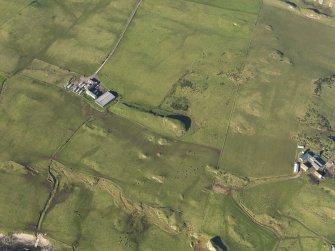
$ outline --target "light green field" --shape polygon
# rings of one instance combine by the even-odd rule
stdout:
[[[240,10],[229,7],[225,8],[228,2],[190,1],[148,1],[143,2],[132,25],[130,26],[122,43],[115,55],[102,70],[101,76],[109,87],[116,90],[127,102],[145,106],[156,107],[160,106],[165,109],[181,113],[185,113],[193,119],[192,136],[186,140],[216,147],[220,147],[226,130],[228,117],[233,103],[232,97],[236,87],[225,74],[235,72],[245,58],[253,27],[256,21],[259,8],[259,1],[249,1],[247,5],[242,4],[246,1],[238,1],[238,6],[245,6]],[[182,98],[189,104],[187,109],[180,109],[172,103],[179,104]],[[182,87],[180,82],[185,79],[192,82],[192,86]]]
[[[272,250],[276,242],[275,236],[271,233],[254,224],[238,207],[231,198],[213,194],[209,198],[208,205],[208,209],[203,225],[203,231],[207,233],[210,236],[220,235],[231,250]]]
[[[65,148],[57,156],[62,163],[72,169],[110,179],[123,189],[129,199],[135,202],[144,202],[152,204],[157,204],[167,207],[184,209],[185,216],[196,225],[202,216],[203,207],[206,202],[207,194],[204,190],[211,182],[211,175],[206,169],[207,165],[214,166],[218,157],[218,152],[214,150],[200,146],[179,142],[162,137],[117,117],[112,117],[105,117],[103,121],[99,120],[88,124],[82,128]],[[195,189],[199,193],[192,193]]]
[[[98,75],[103,84],[120,95],[118,101],[104,109],[97,109],[93,102],[65,90],[62,85],[71,79],[92,74],[112,49],[136,4],[136,0],[44,1],[4,1],[0,3],[0,129],[0,234],[13,232],[44,233],[59,250],[167,250],[207,251],[206,245],[211,238],[219,236],[229,250],[308,250],[328,250],[335,241],[335,181],[327,180],[316,186],[304,175],[292,177],[297,142],[320,135],[320,142],[311,140],[307,146],[332,148],[335,123],[333,98],[334,90],[332,77],[335,67],[335,56],[332,52],[335,42],[334,18],[318,15],[311,17],[312,10],[300,0],[293,1],[299,8],[278,0],[144,0],[114,55]],[[191,128],[184,134],[184,124],[166,115],[183,115],[192,119]],[[51,202],[45,213],[40,229],[36,230],[37,222],[49,197]],[[326,79],[319,94],[314,93],[317,79]],[[303,120],[313,107],[318,113]],[[57,185],[53,198],[52,181]]]
[[[91,75],[96,71],[100,63],[104,60],[118,38],[132,10],[135,6],[136,0],[119,0],[115,1],[97,0],[92,3],[86,3],[82,6],[67,5],[63,7],[69,9],[76,18],[75,21],[63,37],[58,37],[50,46],[42,57],[46,61],[64,68],[81,73],[85,75]],[[80,13],[73,13],[79,8],[84,10]]]
[[[110,107],[109,111],[122,117],[139,124],[141,126],[149,128],[154,131],[160,133],[158,134],[164,135],[169,137],[182,136],[186,133],[188,133],[188,129],[184,123],[178,119],[174,119],[166,117],[168,115],[175,115],[163,110],[159,110],[161,114],[137,109],[134,107],[130,107],[123,103],[119,102]]]
[[[302,239],[311,237],[315,238],[315,243],[319,243],[318,241],[324,237],[329,242],[334,239],[335,233],[331,227],[334,223],[334,210],[332,206],[334,199],[334,181],[329,181],[321,186],[312,185],[306,180],[295,180],[284,182],[267,184],[252,188],[242,193],[240,198],[243,204],[262,221],[265,222],[267,216],[271,217],[273,222],[277,223],[286,238],[300,236]],[[298,232],[294,232],[292,226],[294,222],[299,224],[302,229]]]
[[[58,67],[59,66],[52,65],[40,60],[36,59],[35,59],[20,73],[23,75],[33,80],[37,80],[45,84],[56,85],[62,88],[64,87],[64,84],[69,82],[69,80],[74,79],[79,76],[75,73]]]
[[[333,28],[298,15],[293,15],[287,11],[265,4],[259,24],[255,32],[255,37],[246,67],[247,70],[253,72],[253,78],[242,85],[238,98],[227,141],[222,156],[221,167],[236,174],[244,176],[267,176],[290,174],[295,156],[296,141],[292,139],[298,132],[299,123],[297,118],[304,114],[312,92],[314,80],[320,76],[328,76],[334,67],[334,55],[330,54],[335,33]],[[277,49],[285,54],[281,57],[277,53]],[[307,46],[314,48],[311,50],[303,50]],[[237,152],[240,157],[235,157]],[[286,22],[282,22],[285,18]]]
[[[0,9],[1,18],[0,16],[0,25],[2,25],[7,22],[8,22],[8,20],[12,18],[18,14],[24,9],[28,7],[31,2],[32,1],[27,0],[23,0],[15,2],[14,2],[10,0],[2,0],[0,4],[1,8]]]
[[[18,75],[7,81],[5,90],[2,94],[0,110],[0,135],[7,135],[0,142],[0,155],[2,160],[10,160],[28,163],[49,158],[64,141],[83,123],[86,118],[86,114],[90,109],[80,107],[80,100],[72,97],[56,87],[47,86],[29,78]]]
[[[40,209],[43,207],[49,193],[49,186],[45,179],[44,175],[35,175],[28,173],[25,167],[14,162],[0,162],[0,187],[1,191],[0,202],[0,232],[20,232],[22,231],[33,232],[38,218]]]
[[[47,217],[43,226],[43,231],[48,232],[51,237],[61,241],[69,246],[79,246],[81,250],[107,250],[113,242],[113,248],[121,250],[127,250],[127,243],[120,242],[121,238],[126,237],[125,230],[127,216],[119,209],[115,208],[110,196],[106,193],[87,187],[82,184],[67,183],[61,190],[52,207],[50,212]]]
[[[108,54],[119,35],[129,15],[135,4],[135,0],[117,1],[112,2],[105,0],[94,0],[90,1],[32,1],[34,2],[22,1],[14,5],[9,1],[4,1],[7,3],[1,3],[0,8],[5,14],[1,15],[0,24],[1,28],[0,37],[0,59],[1,63],[0,68],[0,72],[4,72],[9,74],[21,70],[35,58],[38,58],[63,68],[78,72],[84,75],[90,75],[95,72],[99,65]]]
[[[304,238],[297,238],[297,239],[281,241],[279,245],[277,246],[277,250],[282,251],[286,250],[299,251],[309,250],[322,251],[328,251],[329,249],[329,244],[326,243],[321,240],[310,238],[302,239]]]
[[[74,18],[63,11],[62,7],[55,1],[44,1],[40,2],[36,1],[23,8],[18,14],[14,11],[11,18],[6,22],[1,25],[0,40],[0,48],[1,52],[0,61],[2,62],[0,66],[0,71],[8,73],[16,72],[26,66],[31,60],[40,56],[56,38],[60,36],[71,26],[74,21]]]

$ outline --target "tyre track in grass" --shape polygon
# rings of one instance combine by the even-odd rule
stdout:
[[[231,197],[235,204],[245,216],[251,220],[254,224],[258,226],[264,230],[268,232],[270,232],[275,236],[277,240],[281,240],[286,239],[281,235],[273,228],[267,225],[262,223],[257,220],[250,214],[248,210],[236,197],[237,196],[232,195]]]
[[[277,250],[281,241],[288,240],[309,239],[316,239],[321,240],[329,244],[331,246],[332,242],[322,235],[304,224],[304,223],[293,217],[284,214],[279,211],[278,212],[279,215],[288,219],[295,221],[301,225],[304,228],[310,232],[315,235],[308,236],[310,235],[302,236],[284,236],[277,232],[275,229],[268,225],[258,221],[252,215],[242,202],[238,200],[234,194],[231,197],[234,202],[236,205],[245,216],[249,218],[252,222],[260,227],[265,230],[274,234],[277,240],[277,244],[274,246],[273,250]]]
[[[315,235],[315,239],[317,237],[319,239],[324,240],[322,241],[326,242],[331,245],[334,242],[332,242],[324,236],[321,234],[312,229],[304,223],[299,220],[296,218],[292,216],[287,215],[279,211],[276,212],[281,216],[291,220],[295,221],[305,228],[306,229]]]

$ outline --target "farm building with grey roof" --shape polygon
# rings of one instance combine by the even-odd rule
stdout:
[[[107,91],[95,100],[95,103],[99,105],[100,107],[104,107],[116,98],[111,92]]]

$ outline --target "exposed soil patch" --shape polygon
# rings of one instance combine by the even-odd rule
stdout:
[[[226,194],[230,194],[232,192],[232,188],[224,186],[218,183],[214,183],[212,187],[212,190],[216,193]]]
[[[15,233],[17,234],[7,235],[1,235],[0,233],[0,250],[13,251],[18,251],[22,250],[29,251],[52,251],[54,250],[49,241],[45,239],[42,235],[38,235],[38,238],[34,235],[22,233]]]

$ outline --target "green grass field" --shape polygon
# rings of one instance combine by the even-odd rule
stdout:
[[[49,197],[51,201],[39,230],[60,250],[181,250],[208,251],[208,241],[218,235],[228,250],[291,250],[328,250],[335,241],[334,221],[335,181],[330,179],[314,185],[306,175],[292,176],[297,144],[303,141],[315,149],[326,148],[332,152],[335,122],[333,101],[335,56],[332,52],[335,41],[334,18],[312,13],[311,5],[328,15],[333,10],[295,0],[291,4],[276,0],[143,0],[118,49],[99,74],[103,84],[120,95],[118,101],[104,109],[96,109],[94,102],[65,90],[62,85],[70,80],[93,74],[114,46],[137,2],[133,0],[47,1],[15,1],[3,0],[0,4],[0,187],[0,233],[26,232],[34,234],[41,213]],[[183,115],[191,120],[190,128],[184,133],[186,124],[167,115]],[[52,182],[59,184],[52,198]]]
[[[58,37],[50,46],[42,57],[46,61],[59,66],[63,68],[70,69],[85,75],[89,75],[93,74],[100,64],[105,58],[113,46],[122,30],[130,13],[134,7],[136,2],[135,0],[122,0],[112,1],[100,0],[93,3],[81,3],[85,6],[64,6],[65,9],[70,10],[76,19],[68,30],[62,37]],[[82,9],[81,13],[74,13],[78,8]]]
[[[235,5],[244,6],[243,9],[226,7],[227,2],[189,1],[150,1],[144,1],[133,23],[129,28],[123,42],[113,58],[102,71],[101,76],[109,87],[118,91],[127,102],[145,106],[159,107],[179,113],[185,113],[192,118],[192,136],[186,138],[190,141],[220,148],[226,130],[229,113],[233,104],[232,97],[235,90],[235,84],[225,75],[235,71],[240,67],[246,56],[246,52],[252,35],[252,30],[257,18],[259,7],[259,1],[250,1],[245,6],[242,0]],[[187,86],[182,83],[186,81],[192,82]],[[180,102],[186,102],[186,109]],[[191,14],[195,17],[190,19]]]
[[[20,3],[14,5],[8,1],[0,4],[4,7],[0,9],[5,13],[1,15],[0,24],[1,28],[0,37],[0,48],[1,52],[0,57],[1,63],[0,68],[0,72],[10,73],[14,73],[26,67],[33,59],[38,58],[57,66],[79,72],[84,75],[90,75],[95,72],[99,65],[107,55],[115,42],[135,3],[135,0],[120,1],[94,0],[85,2],[77,1],[52,1],[20,1]]]
[[[0,141],[1,157],[2,160],[10,160],[28,163],[49,158],[55,152],[59,145],[63,143],[85,120],[89,110],[80,107],[80,100],[74,98],[70,95],[66,94],[63,90],[56,87],[49,86],[21,75],[17,75],[9,80],[2,95],[0,110],[0,131],[1,135],[7,135]]]
[[[271,220],[273,225],[277,224],[277,228],[285,235],[285,238],[297,236],[304,238],[313,237],[316,244],[323,237],[327,238],[328,242],[334,239],[335,234],[331,226],[334,222],[334,211],[332,205],[334,198],[334,181],[329,181],[321,186],[312,185],[305,179],[301,179],[284,182],[267,184],[258,186],[247,190],[241,194],[240,199],[244,205],[254,213],[259,220],[267,224],[271,225]],[[292,228],[293,223],[300,225],[300,230],[298,227]]]
[[[30,233],[34,233],[35,226],[41,209],[44,205],[49,193],[49,186],[43,174],[35,175],[28,173],[24,166],[21,165],[14,162],[0,162],[0,187],[2,195],[0,199],[0,232],[17,232],[26,231]]]
[[[167,207],[185,209],[185,216],[195,221],[201,215],[207,196],[206,192],[200,192],[211,184],[211,175],[205,170],[207,165],[215,166],[218,156],[217,151],[203,147],[179,142],[162,137],[114,116],[103,120],[90,123],[83,127],[57,157],[65,166],[94,175],[110,179],[120,186],[132,201],[163,205]],[[127,153],[123,155],[123,149],[127,149]],[[200,193],[192,193],[195,188]],[[172,190],[178,191],[171,194]]]
[[[210,196],[208,208],[209,208],[203,223],[203,230],[210,236],[220,235],[231,250],[256,250],[261,247],[261,250],[272,250],[276,242],[275,236],[271,233],[255,225],[238,207],[231,198],[213,194]]]
[[[334,68],[334,56],[330,53],[332,41],[334,40],[334,28],[297,15],[293,15],[286,10],[278,9],[266,4],[265,3],[261,19],[255,32],[255,36],[246,67],[249,71],[253,72],[254,78],[243,84],[239,93],[236,108],[232,118],[231,125],[221,162],[221,167],[231,172],[244,176],[263,176],[282,175],[290,173],[295,156],[296,141],[292,139],[298,132],[299,123],[297,118],[303,116],[309,102],[313,88],[313,82],[321,76],[328,76]],[[303,46],[310,46],[313,50],[305,51]],[[284,18],[288,22],[281,22]],[[236,158],[237,151],[240,157]],[[283,55],[278,54],[279,50]],[[319,39],[322,35],[323,39]]]

